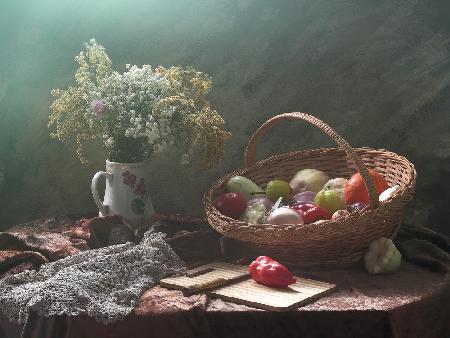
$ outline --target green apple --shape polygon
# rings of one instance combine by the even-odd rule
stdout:
[[[345,209],[345,204],[343,200],[336,191],[332,190],[320,190],[316,195],[314,201],[317,204],[326,209],[331,213],[329,214],[333,214],[338,210]]]
[[[272,180],[267,184],[266,189],[266,197],[270,199],[274,203],[279,197],[283,197],[283,202],[286,202],[291,198],[292,194],[292,190],[288,183],[286,181],[280,180]]]

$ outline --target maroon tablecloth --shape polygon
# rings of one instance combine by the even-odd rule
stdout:
[[[181,292],[155,287],[147,290],[141,297],[135,310],[125,319],[106,326],[87,316],[42,318],[32,314],[23,332],[25,337],[121,337],[125,338],[140,337],[321,337],[450,337],[450,288],[449,273],[435,273],[417,266],[404,262],[396,274],[381,276],[370,276],[360,267],[348,270],[320,270],[296,271],[301,276],[335,283],[338,287],[337,292],[294,311],[279,313],[260,310],[215,299],[209,299],[203,295],[184,297]],[[25,231],[23,226],[17,227],[7,234],[0,234],[0,270],[5,275],[42,264],[43,259],[53,260],[61,256],[105,241],[106,236],[93,231],[98,224],[89,224],[69,219],[64,218],[28,224]],[[185,260],[200,260],[207,253],[210,258],[220,258],[220,241],[218,235],[208,231],[180,231],[172,223],[162,229],[171,229],[172,245]],[[23,328],[19,325],[8,322],[5,317],[0,316],[0,337],[19,337]],[[11,260],[11,255],[19,257],[15,262]],[[4,262],[9,262],[9,266],[2,263],[2,252]],[[56,239],[59,235],[63,238],[62,242]],[[32,229],[32,235],[25,234]],[[71,247],[64,247],[63,242]]]

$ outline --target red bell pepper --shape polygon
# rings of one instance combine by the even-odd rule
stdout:
[[[261,256],[254,260],[249,267],[249,271],[252,279],[259,283],[263,284],[267,286],[278,287],[282,288],[287,286],[296,282],[296,280],[291,273],[286,267],[274,260],[267,256]]]
[[[316,204],[310,203],[306,203],[304,204],[295,204],[290,207],[298,213],[299,213],[303,220],[304,224],[312,223],[318,220],[324,220],[331,219],[331,216],[328,210]]]

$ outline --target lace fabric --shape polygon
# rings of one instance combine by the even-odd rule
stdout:
[[[30,312],[34,311],[42,316],[86,314],[105,324],[113,322],[126,316],[132,311],[141,293],[146,289],[156,284],[161,279],[171,274],[179,273],[185,269],[184,264],[172,249],[165,241],[163,233],[153,233],[147,232],[139,245],[130,242],[82,252],[55,262],[42,265],[39,271],[30,270],[6,278],[0,281],[0,310],[13,322],[24,323]]]

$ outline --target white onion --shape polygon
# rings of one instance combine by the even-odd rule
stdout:
[[[274,210],[268,215],[265,221],[265,223],[270,224],[274,224],[278,225],[285,224],[297,224],[301,225],[304,223],[302,218],[297,212],[293,210],[288,208],[283,207]]]

